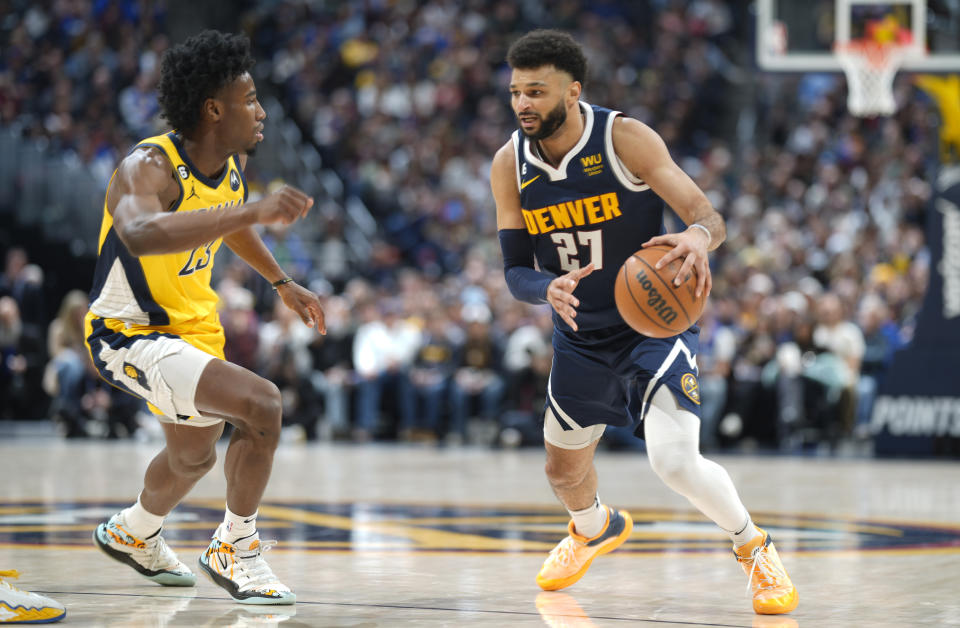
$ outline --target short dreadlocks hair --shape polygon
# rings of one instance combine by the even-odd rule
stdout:
[[[528,33],[512,44],[507,55],[508,64],[514,69],[532,69],[550,65],[571,75],[573,79],[584,85],[586,76],[587,62],[581,46],[568,34],[557,30],[538,29]]]
[[[189,133],[195,130],[200,121],[203,103],[219,90],[252,68],[254,64],[248,38],[242,35],[227,34],[214,30],[206,30],[165,51],[162,57],[158,90],[158,99],[162,115],[176,132]]]

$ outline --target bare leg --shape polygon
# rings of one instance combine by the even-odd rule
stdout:
[[[558,447],[545,440],[547,455],[546,474],[556,495],[571,514],[570,534],[563,539],[546,558],[536,578],[537,583],[543,590],[555,590],[567,587],[579,580],[586,572],[595,557],[614,550],[628,538],[632,530],[632,521],[626,512],[611,510],[596,503],[596,497],[598,481],[593,459],[598,439],[581,449],[566,449]]]
[[[214,465],[216,458],[215,445],[223,430],[222,424],[205,427],[193,427],[163,423],[166,440],[166,446],[153,460],[146,471],[143,491],[140,497],[141,504],[148,512],[159,515],[166,515],[180,502],[193,487]]]
[[[197,389],[195,405],[205,415],[223,417],[234,425],[235,429],[226,453],[224,468],[227,481],[227,508],[238,515],[251,515],[257,510],[271,472],[274,452],[278,444],[281,425],[281,400],[279,391],[273,383],[237,365],[221,360],[212,360],[205,369]]]
[[[593,461],[594,454],[599,440],[581,449],[564,449],[545,442],[547,457],[545,472],[555,494],[568,511],[581,510],[593,504],[597,492],[598,480]]]

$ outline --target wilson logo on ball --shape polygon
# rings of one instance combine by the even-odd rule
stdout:
[[[637,283],[647,294],[647,304],[660,320],[669,325],[673,323],[676,319],[678,314],[676,310],[670,306],[659,291],[654,287],[653,283],[644,270],[637,272],[635,278]]]
[[[655,266],[673,248],[663,245],[654,245],[639,250],[624,261],[614,283],[614,295],[617,309],[624,321],[637,332],[650,337],[665,338],[682,333],[693,325],[701,315],[706,301],[705,291],[700,297],[696,296],[697,279],[696,271],[687,273],[678,286],[674,282],[683,264],[683,259],[673,259],[659,268]]]

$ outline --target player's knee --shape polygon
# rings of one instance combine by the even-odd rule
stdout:
[[[691,452],[684,448],[677,447],[659,451],[653,450],[648,452],[650,463],[654,471],[666,485],[683,495],[693,482],[700,456],[698,452]]]
[[[279,440],[282,417],[282,400],[280,390],[271,382],[264,380],[262,385],[250,393],[247,399],[246,426],[251,432],[254,437],[274,446]]]
[[[212,447],[207,450],[187,450],[168,453],[168,458],[171,469],[174,473],[182,477],[191,478],[195,479],[203,476],[212,469],[216,461],[216,450]]]

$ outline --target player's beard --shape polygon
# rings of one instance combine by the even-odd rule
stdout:
[[[567,116],[565,103],[561,100],[554,109],[549,112],[541,121],[540,129],[532,133],[527,133],[525,130],[524,133],[529,139],[538,141],[548,138],[558,130],[566,120]]]

